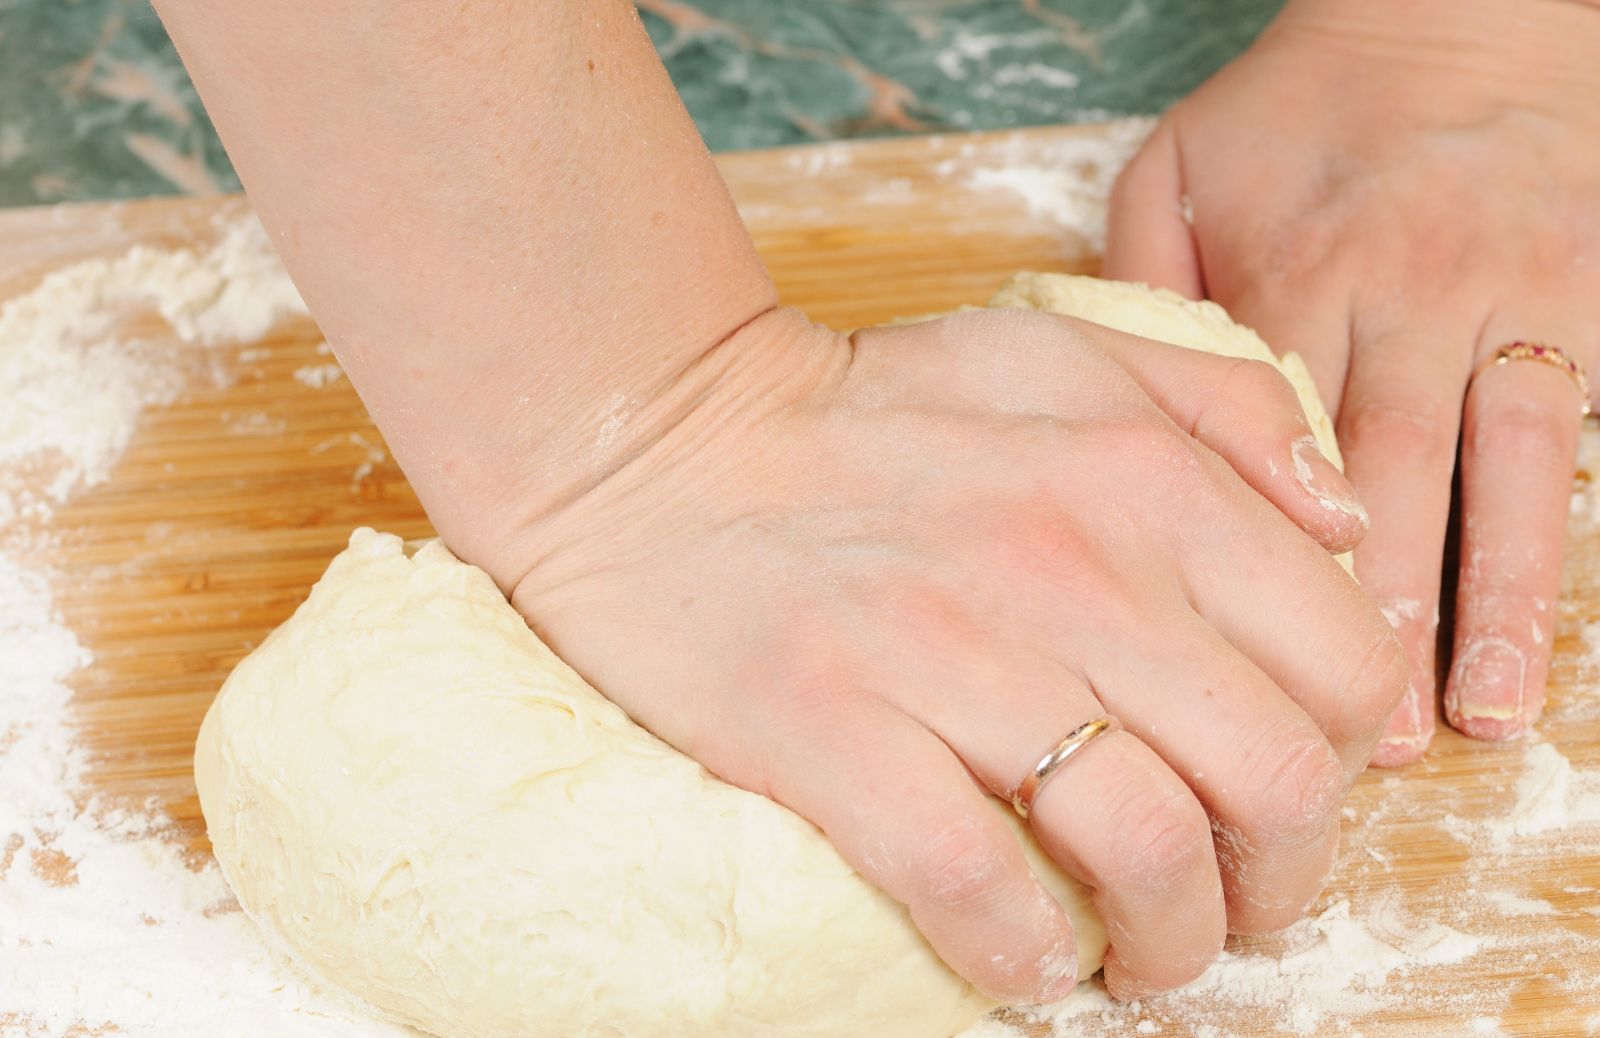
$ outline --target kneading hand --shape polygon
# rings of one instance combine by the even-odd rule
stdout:
[[[1443,704],[1450,723],[1473,737],[1500,739],[1520,734],[1540,713],[1556,614],[1563,538],[1582,402],[1576,380],[1553,364],[1523,359],[1483,370],[1501,346],[1520,340],[1549,343],[1592,370],[1600,359],[1600,7],[1577,0],[1423,0],[1295,0],[1249,52],[1172,110],[1117,185],[1106,273],[1216,299],[1275,346],[1304,356],[1336,420],[1351,479],[1370,510],[1373,531],[1356,553],[1357,574],[1399,632],[1413,667],[1410,690],[1375,755],[1378,763],[1402,763],[1422,755],[1435,729],[1435,649],[1443,553],[1459,439],[1462,524],[1453,659]]]
[[[1127,725],[1086,745],[1039,794],[1030,821],[1053,856],[1095,890],[1112,942],[1106,978],[1125,997],[1189,980],[1213,959],[1227,927],[1250,931],[1288,923],[1318,889],[1332,859],[1339,793],[1362,766],[1405,682],[1395,635],[1333,559],[1363,532],[1349,483],[1302,444],[1307,430],[1287,383],[1266,366],[1189,353],[1036,313],[988,312],[843,338],[776,307],[776,293],[629,0],[396,5],[377,0],[230,4],[159,0],[162,13],[295,280],[446,543],[494,576],[555,649],[642,723],[735,783],[770,795],[817,823],[867,877],[901,900],[951,966],[1008,1001],[1058,996],[1076,977],[1070,925],[1026,870],[1016,841],[986,794],[1008,795],[1063,734],[1110,711]]]
[[[1091,742],[1041,792],[1030,819],[1048,853],[1094,891],[1112,943],[1105,974],[1112,992],[1129,998],[1190,980],[1215,958],[1226,931],[1271,930],[1295,919],[1326,878],[1336,846],[1339,798],[1366,759],[1405,682],[1395,635],[1332,557],[1362,536],[1359,508],[1329,509],[1318,497],[1353,500],[1339,472],[1315,454],[1309,486],[1292,474],[1306,427],[1289,384],[1265,364],[1206,356],[1030,311],[994,310],[842,337],[778,309],[749,323],[628,424],[662,432],[627,446],[629,460],[576,498],[500,540],[495,574],[552,647],[643,724],[736,784],[767,794],[815,822],[866,877],[909,905],[918,925],[952,966],[1002,1000],[1050,1000],[1076,978],[1071,926],[1025,867],[1015,840],[983,798],[1006,797],[1061,735],[1109,711],[1127,727]]]

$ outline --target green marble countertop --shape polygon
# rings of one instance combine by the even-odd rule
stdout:
[[[1036,125],[1157,112],[1193,88],[1250,41],[1280,5],[1274,0],[761,0],[638,0],[645,22],[700,129],[713,150],[756,148],[853,137]],[[0,206],[236,190],[238,182],[161,25],[143,0],[0,0]]]

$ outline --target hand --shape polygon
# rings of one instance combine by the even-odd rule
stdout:
[[[1328,874],[1337,839],[1338,805],[1404,686],[1404,663],[1393,633],[1331,556],[1361,536],[1359,518],[1324,507],[1290,473],[1305,423],[1286,381],[1262,364],[1206,356],[1029,311],[988,311],[842,337],[775,309],[720,345],[631,424],[664,430],[588,490],[506,539],[495,574],[542,638],[637,720],[732,783],[769,795],[816,823],[865,877],[904,903],[946,962],[1001,1000],[1036,1001],[1061,997],[1077,979],[1071,926],[1026,868],[1015,840],[985,797],[1007,796],[1058,737],[1107,711],[1127,726],[1093,742],[1041,791],[1031,821],[1047,852],[1093,890],[1111,936],[1106,981],[1124,999],[1189,981],[1215,958],[1226,931],[1275,929],[1296,918]],[[1349,500],[1349,485],[1317,455],[1318,493]],[[1320,543],[1284,516],[1301,515]]]
[[[1413,668],[1409,694],[1391,721],[1374,761],[1394,765],[1419,758],[1435,729],[1435,646],[1443,551],[1458,444],[1461,464],[1461,562],[1451,670],[1444,702],[1449,723],[1473,737],[1500,739],[1520,734],[1541,712],[1581,404],[1573,379],[1552,366],[1526,360],[1472,374],[1498,347],[1519,339],[1553,343],[1593,371],[1600,362],[1600,7],[1564,0],[1295,0],[1252,49],[1171,111],[1119,181],[1105,273],[1215,299],[1275,346],[1304,356],[1336,420],[1351,479],[1370,511],[1373,529],[1356,554],[1357,574],[1401,635]]]
[[[1007,793],[1062,734],[1109,709],[1129,728],[1091,743],[1039,796],[1031,819],[1047,850],[1095,889],[1113,941],[1107,981],[1124,997],[1190,979],[1213,959],[1225,931],[1282,925],[1314,894],[1332,858],[1338,794],[1363,764],[1402,682],[1393,634],[1327,553],[1359,538],[1355,509],[1324,508],[1353,494],[1338,472],[1294,449],[1306,429],[1287,384],[1262,365],[1204,357],[1035,314],[979,314],[843,339],[786,312],[628,0],[428,5],[160,2],[161,10],[285,262],[440,533],[459,556],[490,571],[556,650],[647,726],[736,784],[771,795],[819,824],[863,874],[903,901],[946,961],[1003,999],[1054,998],[1075,978],[1069,924],[1026,870],[1014,838],[983,793]]]

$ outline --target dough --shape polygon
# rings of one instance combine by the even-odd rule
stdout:
[[[943,966],[898,904],[851,871],[816,828],[772,801],[724,783],[629,720],[543,646],[486,575],[431,542],[409,559],[398,537],[358,529],[300,609],[232,672],[204,721],[195,756],[196,781],[217,859],[246,913],[313,972],[362,997],[389,1017],[453,1038],[936,1037],[960,1032],[994,1004]],[[1228,321],[1221,309],[1130,286],[1052,275],[1018,275],[995,299],[996,304],[1052,309],[1213,352],[1274,359],[1258,338]],[[1075,921],[1084,976],[1099,968],[1106,937],[1084,891],[1055,868],[1007,807],[996,801],[1035,869]],[[1284,362],[1330,455],[1331,429],[1301,364]]]

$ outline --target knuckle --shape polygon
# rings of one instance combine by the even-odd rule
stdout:
[[[1209,820],[1197,802],[1187,795],[1158,794],[1152,791],[1125,805],[1119,815],[1123,822],[1111,846],[1115,869],[1134,894],[1169,895],[1200,868],[1214,861],[1215,853]]]
[[[917,890],[926,901],[949,908],[959,908],[987,897],[1006,877],[1010,863],[1002,845],[983,827],[969,823],[954,823],[940,830],[923,844],[913,862]]]
[[[1356,660],[1347,682],[1338,718],[1330,737],[1340,741],[1360,742],[1374,735],[1385,723],[1405,693],[1410,681],[1410,664],[1397,636],[1388,623],[1376,620],[1367,626],[1369,632],[1364,648],[1354,655]]]
[[[1089,557],[1088,547],[1064,509],[1052,500],[1023,502],[993,517],[988,531],[989,543],[1009,570],[1032,571],[1042,566],[1052,572],[1063,566],[1075,566],[1078,559]]]
[[[1287,228],[1274,227],[1260,235],[1266,244],[1256,260],[1268,277],[1262,279],[1260,303],[1277,303],[1287,290],[1303,290],[1316,286],[1319,281],[1325,282],[1347,249],[1348,230],[1344,217],[1337,209],[1326,206],[1315,206]]]
[[[1441,398],[1421,390],[1405,395],[1374,397],[1351,401],[1344,417],[1341,440],[1347,443],[1351,453],[1367,450],[1381,451],[1401,457],[1419,457],[1432,461],[1454,454],[1455,427]]]
[[[1046,594],[1056,616],[1080,624],[1130,624],[1143,617],[1137,616],[1137,600],[1126,580],[1107,561],[1103,548],[1097,549],[1093,537],[1058,506],[1023,506],[987,519],[982,564],[1002,580],[996,587],[1009,597],[1018,594]],[[974,626],[976,632],[968,642],[957,644],[980,656],[993,651],[987,640],[993,633]]]
[[[1240,358],[1234,361],[1226,382],[1228,392],[1245,396],[1254,401],[1264,401],[1277,408],[1299,413],[1299,400],[1287,378],[1274,366],[1266,361]]]
[[[1299,398],[1290,382],[1276,367],[1265,361],[1247,358],[1228,358],[1207,404],[1189,432],[1204,441],[1215,425],[1227,437],[1233,429],[1248,429],[1252,436],[1303,436],[1307,428]]]
[[[1324,838],[1336,821],[1338,805],[1344,789],[1344,764],[1321,734],[1303,725],[1281,725],[1262,740],[1248,773],[1254,777],[1248,827],[1260,845],[1297,847]]]
[[[768,661],[769,671],[765,679],[756,683],[766,691],[760,700],[762,705],[788,734],[801,736],[804,742],[813,743],[816,738],[833,733],[854,717],[842,708],[845,695],[860,683],[855,668],[838,648],[808,637],[790,641],[785,651],[775,652]]]
[[[1148,596],[1108,559],[1103,540],[1051,490],[1028,498],[1012,498],[1007,507],[994,509],[975,523],[981,534],[977,561],[993,582],[990,590],[1005,597],[988,601],[1012,601],[1018,595],[1045,594],[1056,617],[1083,629],[1110,633],[1145,628],[1152,624]],[[953,598],[966,611],[967,621],[957,632],[943,634],[944,644],[978,658],[992,654],[992,631],[974,617],[982,615],[983,605],[974,613],[974,595],[970,586]],[[1063,644],[1060,651],[1074,651]]]
[[[985,632],[972,616],[972,593],[955,590],[945,582],[915,575],[883,580],[880,586],[866,590],[864,594],[883,629],[918,646],[938,646],[952,655],[981,653],[984,647]]]

